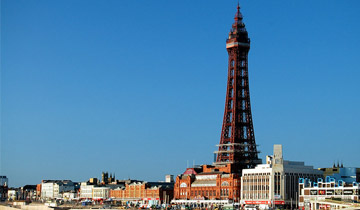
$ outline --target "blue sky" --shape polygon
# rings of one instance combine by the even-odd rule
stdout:
[[[174,1],[160,0],[155,1],[137,0],[131,1],[1,0],[1,174],[9,177],[10,186],[40,183],[42,179],[70,179],[81,182],[91,177],[100,177],[102,171],[115,172],[118,179],[129,178],[155,181],[164,179],[165,174],[181,174],[188,164],[212,164],[214,147],[219,141],[224,108],[227,72],[227,55],[225,43],[236,9],[237,1],[195,0]],[[272,153],[272,144],[283,144],[285,159],[302,161],[316,167],[328,167],[338,160],[344,162],[345,166],[359,167],[358,154],[360,143],[359,50],[360,46],[360,0],[322,0],[316,1],[258,0],[240,2],[242,11],[251,42],[249,57],[250,90],[255,134],[262,158]]]

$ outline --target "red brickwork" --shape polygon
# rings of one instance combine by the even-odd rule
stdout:
[[[174,187],[174,198],[178,200],[216,200],[233,200],[238,203],[240,196],[240,176],[236,174],[225,173],[225,171],[231,171],[231,166],[229,163],[228,166],[222,167],[217,167],[206,165],[202,165],[202,172],[196,174],[188,174],[177,176],[176,181]],[[214,177],[215,178],[204,179],[198,180],[204,176]],[[214,185],[216,182],[216,186],[206,186],[211,184]],[[194,186],[191,185],[196,183],[201,183]]]
[[[165,189],[162,187],[150,186],[148,183],[144,182],[135,182],[137,183],[126,184],[125,189],[118,189],[110,190],[110,197],[112,198],[124,200],[131,199],[142,200],[152,198],[150,199],[157,200],[163,200],[166,196],[166,199],[170,199],[170,201],[173,197],[173,189]]]

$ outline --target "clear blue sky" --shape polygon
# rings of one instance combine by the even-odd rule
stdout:
[[[118,179],[129,178],[155,181],[164,179],[165,174],[180,174],[185,170],[187,163],[212,164],[214,147],[219,141],[224,108],[227,72],[227,55],[225,43],[236,9],[237,1],[201,0],[170,1],[166,0],[109,0],[105,1],[81,0],[1,0],[1,174],[9,177],[10,186],[40,183],[41,179],[69,179],[82,182],[90,177],[100,177],[102,171],[115,172]],[[283,144],[285,159],[302,161],[316,167],[328,167],[338,160],[342,160],[346,166],[360,167],[359,159],[360,137],[360,64],[360,0],[346,0],[292,1],[286,0],[240,1],[242,11],[251,42],[249,58],[250,90],[255,133],[262,159],[272,153],[272,144]]]

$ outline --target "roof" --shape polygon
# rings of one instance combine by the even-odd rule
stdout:
[[[194,181],[191,185],[191,187],[211,187],[216,186],[216,180],[198,180]]]
[[[148,184],[152,187],[156,186],[157,187],[167,188],[171,189],[174,188],[174,183],[172,182],[173,183],[167,182],[147,182],[147,184]]]
[[[202,168],[187,168],[185,172],[182,174],[186,175],[195,174],[195,175],[202,172]]]
[[[197,175],[211,175],[220,174],[224,174],[224,172],[222,171],[215,171],[211,172],[202,172]]]

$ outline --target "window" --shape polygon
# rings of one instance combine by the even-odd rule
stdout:
[[[223,181],[225,182],[222,182],[221,186],[229,186],[229,183],[227,181]]]
[[[181,183],[180,186],[181,188],[185,187],[183,188],[187,187],[187,184],[185,183]]]

